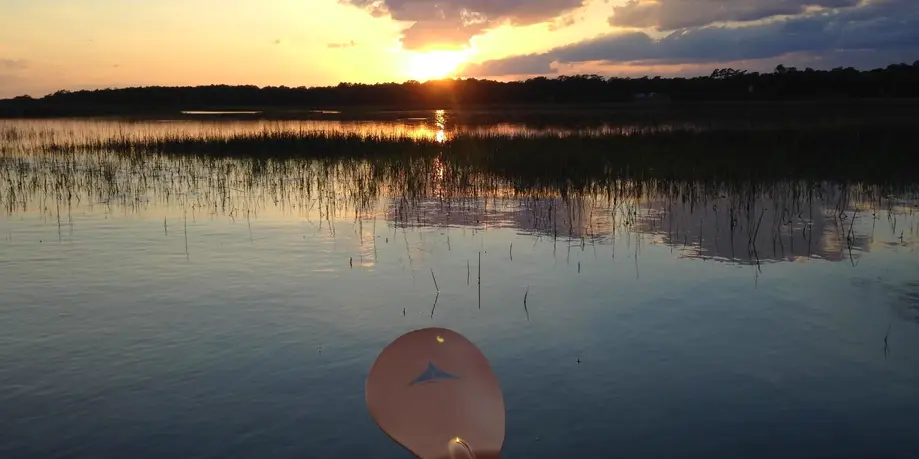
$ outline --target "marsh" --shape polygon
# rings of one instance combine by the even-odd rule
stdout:
[[[507,407],[506,457],[557,458],[579,451],[586,457],[898,457],[919,447],[913,426],[919,412],[918,197],[909,126],[830,122],[800,127],[779,123],[732,125],[673,120],[666,123],[476,121],[442,110],[356,120],[338,119],[288,120],[213,118],[3,120],[0,124],[0,314],[7,325],[0,337],[0,409],[3,421],[2,457],[410,457],[375,427],[364,406],[363,384],[375,356],[394,336],[431,325],[455,328],[477,343],[488,357],[502,385]]]

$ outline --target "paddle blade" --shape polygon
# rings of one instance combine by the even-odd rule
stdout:
[[[428,328],[407,333],[394,341],[382,351],[372,367],[366,383],[365,396],[370,413],[381,429],[397,442],[423,459],[471,458],[480,459],[499,458],[505,435],[505,410],[503,396],[497,379],[483,353],[470,341],[458,333],[442,328]],[[467,448],[474,456],[465,453]]]

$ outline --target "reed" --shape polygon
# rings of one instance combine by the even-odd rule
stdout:
[[[0,148],[42,150],[69,153],[84,151],[109,151],[124,155],[147,155],[151,154],[245,158],[268,160],[296,158],[333,159],[362,159],[389,158],[396,161],[437,160],[458,166],[473,167],[511,178],[521,187],[560,183],[586,187],[598,174],[648,178],[697,180],[714,178],[773,179],[783,178],[907,181],[916,179],[912,150],[916,140],[914,127],[900,124],[866,126],[826,125],[735,130],[713,128],[645,126],[593,134],[580,132],[564,133],[543,132],[509,135],[475,132],[458,132],[441,142],[431,138],[418,138],[388,133],[357,133],[263,128],[254,132],[216,131],[191,134],[186,132],[83,134],[49,134],[6,128],[1,135],[9,140]]]
[[[830,216],[858,210],[839,231],[843,251],[848,244],[855,259],[865,242],[853,222],[866,212],[887,219],[908,244],[906,233],[912,234],[915,219],[896,218],[904,212],[912,212],[919,193],[919,179],[907,179],[912,169],[890,172],[896,179],[836,180],[815,173],[815,179],[734,176],[660,177],[651,172],[636,176],[637,170],[578,168],[554,171],[496,166],[496,162],[457,158],[442,153],[429,156],[409,153],[377,156],[324,158],[224,157],[208,155],[178,155],[152,152],[127,154],[111,150],[33,151],[13,149],[0,153],[0,204],[8,214],[37,208],[39,198],[57,201],[61,209],[93,203],[135,211],[145,202],[191,210],[202,209],[210,215],[223,214],[235,220],[245,212],[251,242],[251,220],[257,220],[258,209],[275,206],[308,214],[321,209],[321,218],[333,233],[335,215],[376,215],[381,202],[387,203],[385,220],[394,222],[393,238],[401,226],[409,266],[414,264],[405,228],[433,224],[446,213],[465,213],[471,226],[482,226],[481,218],[517,216],[530,234],[554,238],[566,233],[585,250],[586,245],[615,234],[655,233],[667,244],[683,241],[697,243],[707,258],[728,258],[735,263],[783,256],[756,245],[762,234],[771,231],[773,242],[794,236],[804,243],[787,249],[776,243],[772,251],[807,254],[821,249],[822,209],[831,209]],[[682,213],[693,216],[693,221],[714,218],[715,225],[696,231],[672,219]],[[491,205],[497,199],[524,206],[515,213]],[[187,213],[183,213],[185,252],[189,256]],[[478,254],[477,283],[481,294],[482,256]],[[471,284],[471,260],[467,258],[467,284]],[[610,230],[607,234],[597,233],[598,222]],[[168,217],[163,220],[164,234],[168,235]],[[600,215],[609,215],[610,221],[597,221]],[[712,241],[724,244],[720,254]],[[736,258],[734,238],[740,238]],[[509,244],[509,257],[513,257],[513,244]],[[436,201],[439,211],[430,211]]]

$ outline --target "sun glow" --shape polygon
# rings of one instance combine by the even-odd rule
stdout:
[[[415,79],[421,81],[448,77],[453,72],[463,63],[468,59],[468,53],[465,51],[431,51],[422,53],[413,53],[410,59],[407,71],[409,78]]]

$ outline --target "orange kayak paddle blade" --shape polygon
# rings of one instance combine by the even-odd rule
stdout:
[[[427,328],[410,332],[396,339],[381,352],[372,367],[366,382],[365,396],[370,414],[382,430],[395,441],[422,459],[495,459],[499,457],[505,438],[505,406],[499,383],[483,353],[468,339],[456,332],[441,328]]]

